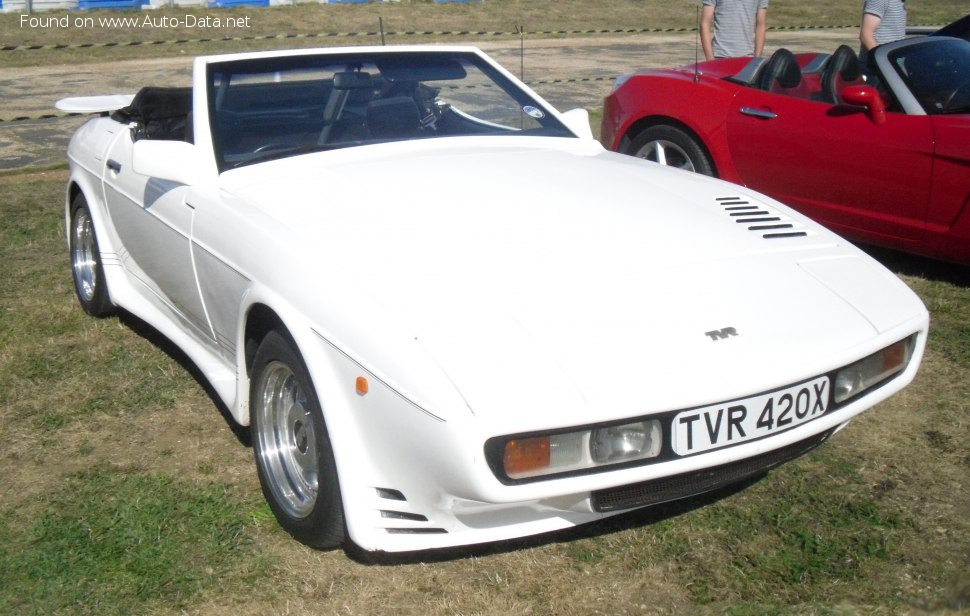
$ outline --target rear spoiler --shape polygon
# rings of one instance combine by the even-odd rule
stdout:
[[[112,112],[130,105],[135,95],[133,94],[114,94],[112,95],[106,95],[79,97],[71,97],[58,100],[55,104],[56,109],[69,113],[103,113]]]

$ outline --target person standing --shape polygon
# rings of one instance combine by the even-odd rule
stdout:
[[[861,43],[860,60],[865,65],[868,61],[869,51],[878,45],[898,40],[905,38],[907,19],[907,12],[905,0],[865,0],[859,38]]]
[[[703,0],[700,28],[702,46],[706,60],[727,57],[761,56],[766,38],[768,0]]]

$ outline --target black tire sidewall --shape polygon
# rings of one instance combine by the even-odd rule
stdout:
[[[265,498],[281,526],[297,540],[311,547],[322,549],[333,549],[343,544],[345,533],[342,503],[335,461],[320,402],[304,363],[290,337],[278,331],[271,331],[261,342],[254,357],[250,385],[250,414],[253,434],[252,443],[260,484]],[[274,361],[282,362],[290,369],[306,395],[315,435],[318,458],[319,471],[317,499],[310,513],[302,518],[293,517],[277,502],[269,474],[263,465],[261,454],[262,445],[259,436],[258,414],[255,410],[257,391],[263,370]]]
[[[697,140],[684,131],[676,127],[668,125],[656,125],[643,130],[632,141],[627,154],[635,155],[647,142],[658,140],[664,140],[672,142],[686,152],[695,168],[695,172],[705,175],[716,177],[713,165],[709,157]]]

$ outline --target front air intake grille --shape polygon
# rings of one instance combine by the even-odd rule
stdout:
[[[785,447],[753,457],[715,467],[620,487],[594,492],[592,496],[592,508],[600,513],[648,506],[697,495],[749,479],[773,469],[810,451],[826,441],[833,431],[828,431]]]
[[[714,198],[716,205],[720,206],[727,215],[738,224],[746,225],[748,231],[759,233],[765,239],[775,239],[803,237],[809,234],[801,224],[787,216],[779,210],[763,204],[754,204],[745,198],[736,196]]]

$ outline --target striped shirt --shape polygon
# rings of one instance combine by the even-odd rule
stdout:
[[[907,21],[907,13],[905,0],[865,0],[864,4],[863,13],[879,17],[881,21],[874,34],[874,38],[878,44],[882,44],[899,40],[905,37]]]
[[[704,5],[714,7],[713,36],[713,51],[715,57],[738,57],[753,56],[755,49],[755,28],[757,13],[760,9],[768,9],[768,0],[703,0]]]

